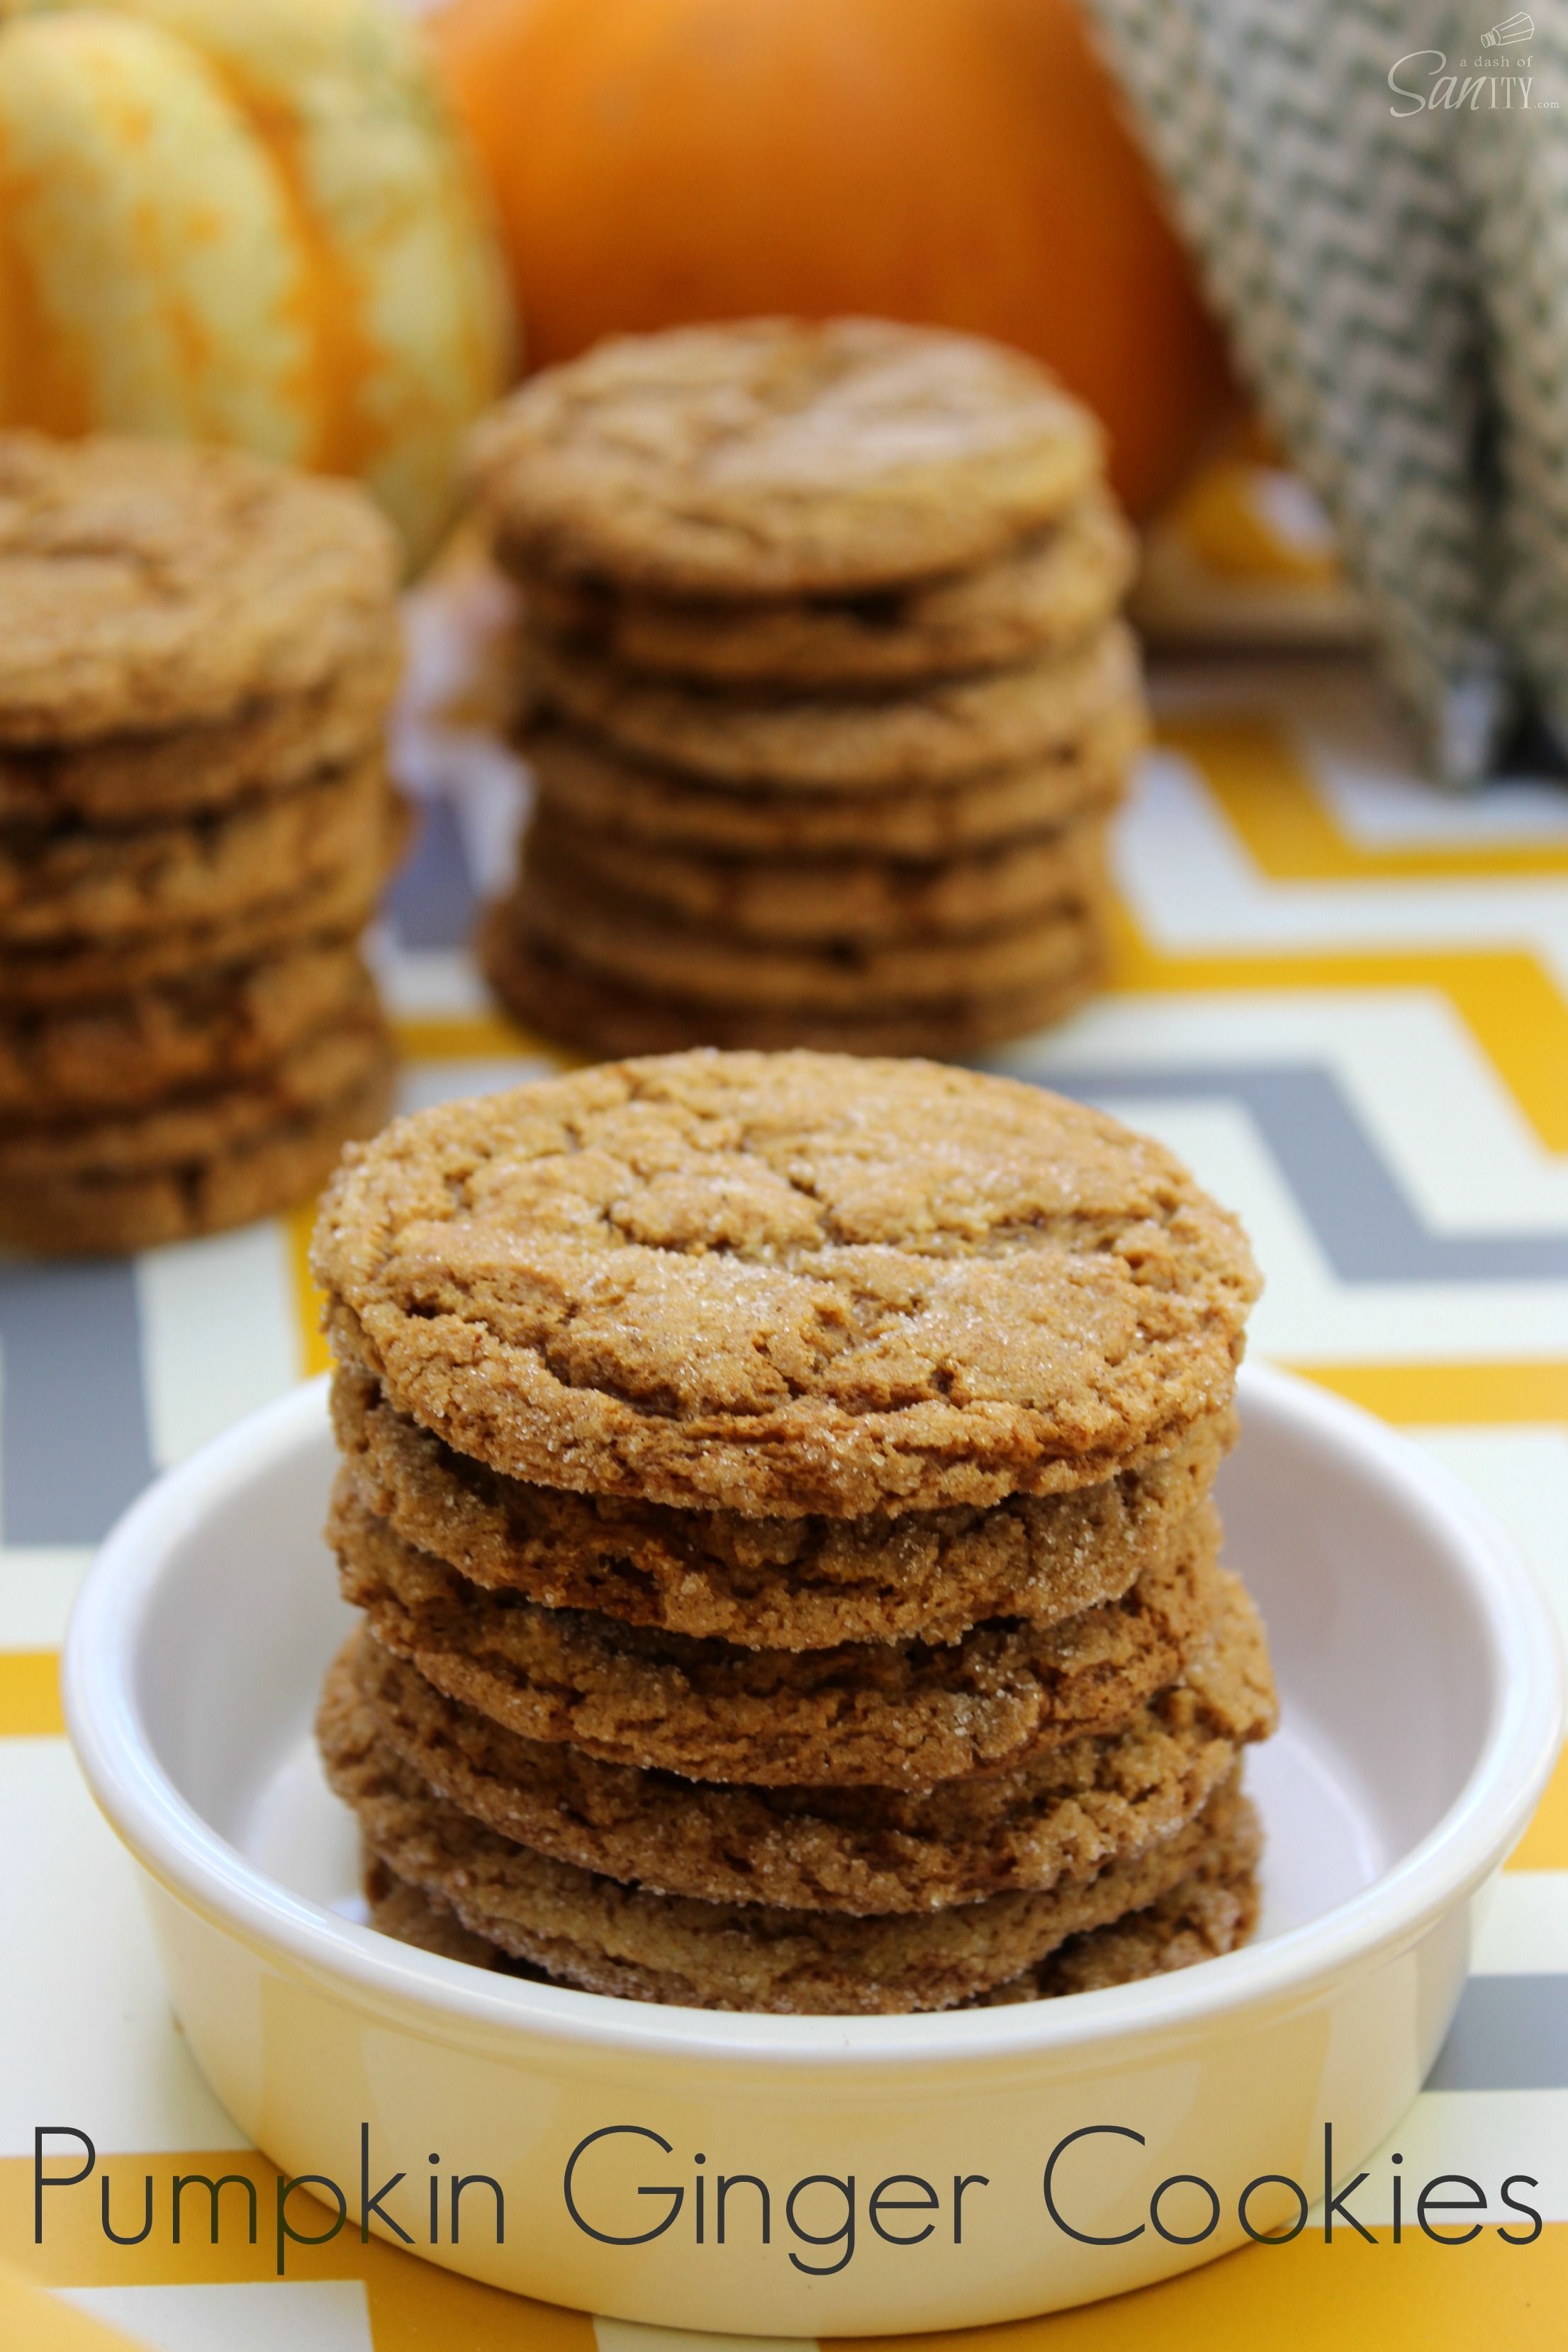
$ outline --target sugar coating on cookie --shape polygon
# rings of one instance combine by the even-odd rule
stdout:
[[[144,734],[232,719],[249,702],[309,690],[395,637],[399,557],[395,535],[366,496],[352,485],[294,472],[244,452],[101,436],[65,443],[22,432],[0,435],[0,742],[72,743],[122,733]]]
[[[495,528],[526,560],[570,575],[598,573],[666,593],[747,598],[872,589],[983,562],[1019,536],[1062,513],[1099,476],[1103,448],[1096,422],[1031,359],[974,337],[867,319],[815,323],[771,319],[615,340],[532,379],[478,430],[473,447],[472,479]]]
[[[1091,1485],[1171,1444],[1228,1402],[1257,1275],[1241,1229],[1162,1147],[1100,1114],[1021,1083],[927,1063],[702,1051],[595,1068],[403,1118],[348,1158],[325,1197],[312,1255],[338,1356],[374,1373],[395,1408],[499,1471],[547,1485],[684,1506],[840,1515],[969,1504]]]

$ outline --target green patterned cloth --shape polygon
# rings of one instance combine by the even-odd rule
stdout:
[[[1516,719],[1533,711],[1568,750],[1568,0],[1501,15],[1426,0],[1088,0],[1097,27],[1258,396],[1299,467],[1325,502],[1380,634],[1394,680],[1421,723],[1433,769],[1449,782],[1484,776]]]

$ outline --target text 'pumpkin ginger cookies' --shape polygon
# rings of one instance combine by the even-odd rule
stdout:
[[[1089,1486],[1168,1446],[1227,1402],[1256,1275],[1242,1233],[1161,1147],[1106,1117],[1024,1084],[931,1065],[700,1052],[590,1070],[399,1120],[345,1165],[326,1198],[313,1257],[339,1355],[375,1374],[393,1405],[498,1471],[557,1486],[750,1512],[927,1508]]]
[[[971,336],[853,319],[820,325],[769,320],[619,341],[535,378],[479,432],[473,473],[493,558],[522,588],[517,657],[522,749],[536,758],[541,816],[525,835],[518,883],[485,919],[480,962],[501,1002],[528,1025],[595,1053],[656,1052],[695,1044],[960,1055],[1063,1018],[1099,985],[1108,962],[1105,892],[1047,886],[1040,866],[1101,869],[1105,826],[1143,736],[1138,661],[1118,611],[1132,573],[1134,541],[1101,479],[1099,429],[1031,359]],[[755,940],[829,942],[837,963],[826,976],[805,958],[758,977]],[[1006,877],[974,870],[977,851],[1009,860]]]
[[[362,1627],[329,1673],[317,1732],[329,1780],[359,1821],[375,1925],[423,1948],[604,1995],[721,2008],[867,2014],[1046,1998],[1223,1954],[1258,1916],[1258,1823],[1237,1789],[1242,1751],[1274,1730],[1277,1705],[1263,1629],[1240,1580],[1220,1562],[1214,1476],[1234,1431],[1234,1374],[1256,1278],[1241,1233],[1160,1147],[1100,1115],[1016,1082],[938,1066],[796,1052],[691,1053],[604,1066],[402,1119],[347,1160],[323,1204],[312,1254],[338,1357],[332,1415],[342,1462],[325,1534]]]
[[[121,1251],[181,1239],[289,1207],[319,1189],[345,1139],[375,1127],[389,1100],[392,1046],[358,940],[402,837],[400,809],[387,782],[384,737],[400,654],[397,549],[388,528],[362,492],[235,452],[90,436],[64,445],[24,433],[0,435],[0,1238],[14,1246]]]

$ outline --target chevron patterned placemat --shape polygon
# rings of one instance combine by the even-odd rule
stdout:
[[[1063,1029],[1010,1049],[1005,1066],[1094,1099],[1164,1135],[1248,1221],[1268,1276],[1255,1347],[1400,1422],[1491,1502],[1533,1554],[1568,1619],[1568,796],[1522,782],[1468,802],[1432,794],[1363,670],[1342,664],[1171,673],[1162,683],[1161,738],[1120,831],[1121,953],[1113,990]],[[89,1803],[60,1732],[55,1657],[70,1594],[96,1538],[148,1477],[320,1362],[299,1217],[118,1263],[0,1268],[0,2259],[68,2294],[77,2311],[170,2352],[322,2352],[679,2351],[684,2339],[501,2298],[378,2244],[329,2246],[279,2285],[264,2248],[115,2249],[93,2231],[31,2246],[31,2131],[49,2117],[88,2118],[101,2147],[153,2172],[268,2168],[245,2149],[195,2071],[169,2016],[128,1863]],[[1239,2254],[1135,2300],[1006,2330],[1009,2352],[1102,2352],[1149,2333],[1174,2352],[1278,2341],[1281,2309],[1300,2352],[1375,2342],[1385,2352],[1469,2346],[1479,2333],[1526,2352],[1559,2341],[1568,2245],[1568,1780],[1561,1776],[1500,1888],[1454,2033],[1398,2141],[1411,2167],[1542,2178],[1549,2226],[1527,2253],[1478,2243],[1458,2259],[1425,2242],[1322,2262],[1310,2242]],[[519,803],[516,774],[479,740],[454,734],[405,745],[429,792],[420,839],[394,893],[380,951],[408,1055],[405,1098],[424,1102],[550,1066],[549,1054],[489,1012],[464,947],[476,887],[495,880]]]

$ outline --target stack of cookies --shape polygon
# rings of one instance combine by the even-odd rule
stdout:
[[[330,1782],[359,1816],[374,1923],[427,1948],[608,1994],[723,2009],[872,2013],[1035,1998],[1182,1966],[1237,1944],[1255,1919],[1258,1824],[1237,1785],[1241,1749],[1273,1729],[1275,1705],[1262,1630],[1240,1583],[1221,1568],[1210,1484],[1231,1433],[1234,1373],[1256,1277],[1242,1234],[1163,1150],[1101,1116],[1022,1085],[942,1066],[817,1055],[698,1052],[594,1068],[404,1119],[347,1158],[324,1202],[314,1254],[337,1360],[333,1410],[342,1460],[328,1532],[363,1624],[330,1672],[318,1727]]]
[[[496,560],[522,585],[527,751],[538,794],[516,889],[490,916],[481,949],[490,981],[510,1008],[535,1026],[595,1053],[650,1052],[695,1044],[954,1054],[1058,1017],[1093,988],[1104,968],[1105,829],[1145,730],[1134,646],[1116,614],[1132,571],[1133,541],[1104,484],[1100,436],[1091,418],[1023,355],[961,335],[854,319],[817,327],[772,320],[618,341],[534,379],[480,429],[473,474]]]
[[[345,1138],[372,1131],[387,1114],[391,1065],[388,1035],[357,943],[398,845],[398,818],[384,767],[384,721],[399,666],[396,546],[362,493],[235,453],[99,437],[65,445],[18,433],[0,437],[0,1242],[41,1249],[122,1251],[170,1241],[283,1209],[320,1189]]]

